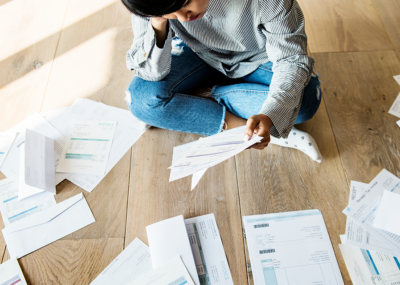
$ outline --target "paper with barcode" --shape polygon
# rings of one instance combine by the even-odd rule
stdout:
[[[400,94],[399,94],[394,102],[391,107],[388,113],[398,117],[400,117]]]
[[[344,285],[343,280],[324,221],[322,214],[319,210],[306,210],[300,211],[249,216],[244,216],[243,219],[247,243],[249,251],[254,283],[258,285],[280,284],[319,284]]]
[[[185,219],[185,223],[198,274],[200,280],[200,284],[217,285],[234,285],[228,263],[214,214],[209,214],[188,219]]]
[[[111,147],[117,122],[113,121],[83,121],[73,120],[71,126],[67,140],[64,146],[60,161],[57,167],[57,172],[96,174],[105,174]]]

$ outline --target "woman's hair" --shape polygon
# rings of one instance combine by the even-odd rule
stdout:
[[[179,10],[184,4],[187,0],[122,0],[122,2],[129,11],[137,15],[144,17],[161,16],[175,12]]]

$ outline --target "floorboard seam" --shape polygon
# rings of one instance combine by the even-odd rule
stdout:
[[[126,209],[125,226],[124,243],[123,248],[124,246],[124,250],[126,246],[127,228],[128,210],[129,205],[130,187],[130,180],[132,165],[132,146],[130,149],[130,157],[129,161],[130,161],[129,165],[128,180],[128,189],[126,205]]]

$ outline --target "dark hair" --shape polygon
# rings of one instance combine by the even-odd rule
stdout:
[[[134,14],[144,17],[161,16],[175,12],[182,8],[186,1],[187,0],[122,0],[122,2],[128,10]]]

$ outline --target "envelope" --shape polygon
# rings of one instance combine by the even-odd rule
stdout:
[[[2,230],[3,235],[11,258],[20,258],[63,237],[80,229],[96,221],[82,193],[80,193],[56,205],[14,223],[8,227]]]

